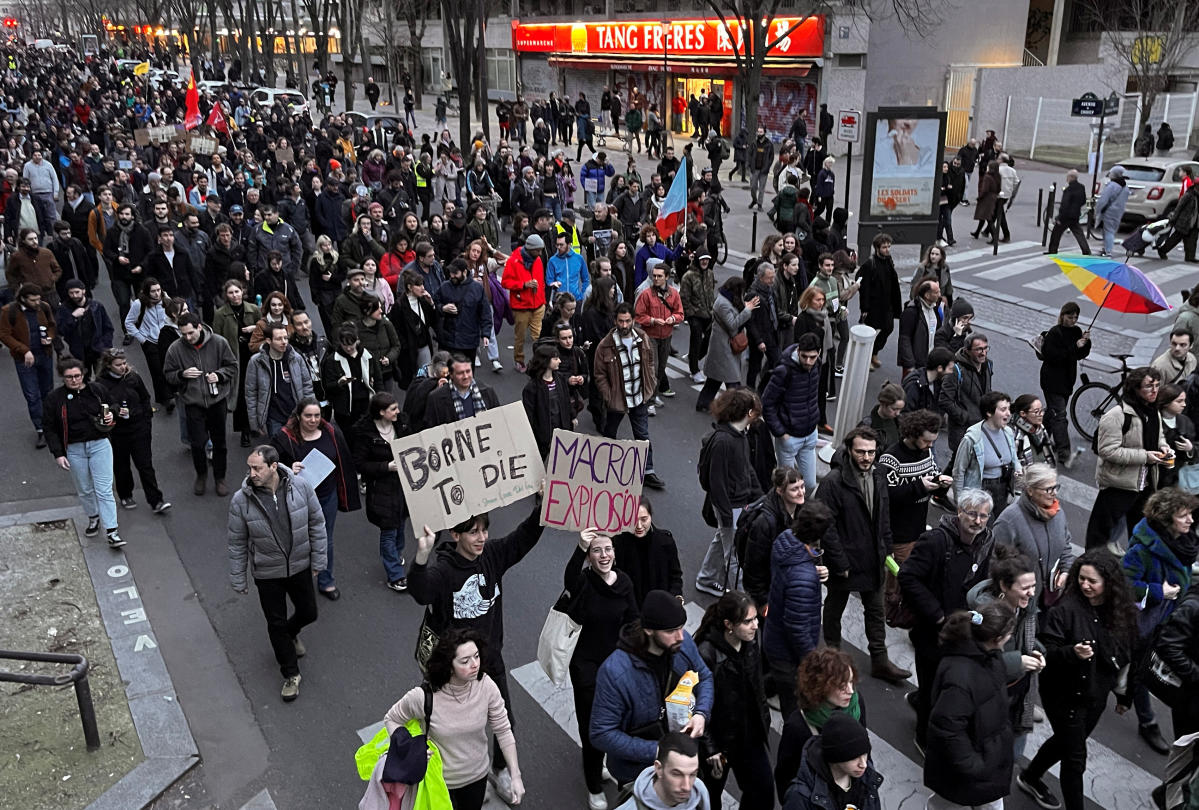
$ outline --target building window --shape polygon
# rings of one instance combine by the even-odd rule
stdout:
[[[489,91],[494,91],[516,93],[516,65],[514,52],[510,49],[498,49],[486,48],[486,55],[488,76],[487,85]]]
[[[835,57],[835,65],[839,68],[851,68],[860,69],[865,67],[865,54],[837,54]]]
[[[422,81],[422,86],[440,88],[440,83],[443,67],[442,51],[438,49],[423,48],[421,52],[421,62],[423,74]]]

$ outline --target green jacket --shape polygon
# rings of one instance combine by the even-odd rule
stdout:
[[[1167,618],[1177,604],[1178,600],[1164,600],[1162,584],[1168,582],[1181,588],[1180,596],[1186,593],[1191,583],[1191,567],[1180,560],[1166,543],[1155,526],[1144,517],[1134,528],[1127,550],[1123,558],[1123,568],[1141,610],[1138,615],[1141,633],[1146,635]]]
[[[625,122],[627,129],[631,132],[639,131],[642,127],[643,119],[641,111],[634,107],[628,110],[625,115]]]
[[[715,298],[715,276],[711,268],[706,272],[701,271],[698,267],[694,267],[686,272],[681,281],[680,294],[685,317],[698,316],[711,319]]]

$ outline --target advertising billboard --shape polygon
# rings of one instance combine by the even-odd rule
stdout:
[[[514,51],[585,55],[626,56],[661,56],[665,50],[673,56],[733,56],[734,52],[746,52],[738,20],[729,20],[727,25],[718,18],[702,19],[673,19],[664,24],[660,19],[529,23],[512,20],[512,47]],[[770,57],[818,57],[824,52],[824,16],[815,15],[806,18],[778,17],[773,20],[769,41],[779,40],[769,53]]]
[[[883,108],[867,114],[865,125],[865,172],[861,213],[862,222],[879,224],[930,221],[935,224],[938,216],[941,166],[943,161],[946,126],[946,114],[929,107],[910,107],[906,108]]]

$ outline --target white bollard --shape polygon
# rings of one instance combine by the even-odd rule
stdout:
[[[837,411],[832,425],[834,430],[833,435],[828,445],[821,449],[820,458],[828,464],[846,434],[861,421],[867,390],[867,384],[874,341],[879,331],[861,323],[850,328],[850,340],[844,366],[844,373],[837,396]]]

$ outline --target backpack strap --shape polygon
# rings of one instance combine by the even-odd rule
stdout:
[[[427,737],[429,734],[432,710],[433,708],[433,691],[428,681],[422,681],[421,687],[424,694],[424,732]]]

